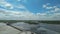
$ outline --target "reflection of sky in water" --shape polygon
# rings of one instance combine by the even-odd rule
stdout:
[[[60,25],[56,25],[55,23],[55,25],[51,24],[40,24],[42,23],[38,24],[41,26],[38,28],[37,28],[38,26],[39,25],[29,24],[22,22],[17,22],[19,23],[10,24],[12,25],[19,28],[23,30],[30,30],[36,32],[38,34],[56,34],[60,34],[60,33],[59,33],[60,32],[60,31],[59,31],[59,32],[58,31],[60,29]],[[4,23],[0,23],[0,30],[0,34],[3,33],[9,33],[13,32],[15,34],[17,29],[11,28],[13,27],[8,26]],[[2,29],[3,31],[2,33],[1,31]],[[56,32],[55,30],[56,30],[58,30]],[[35,29],[36,27],[37,29]],[[43,25],[43,26],[42,27],[42,25]],[[58,28],[55,28],[56,27]],[[32,29],[31,30],[31,28],[32,28]]]
[[[11,24],[14,26],[19,28],[23,30],[31,30],[31,28],[36,28],[38,26],[36,25],[30,24],[22,22],[18,22],[18,23]]]
[[[48,24],[43,24],[41,23],[36,25],[32,24],[30,24],[22,22],[18,22],[13,24],[12,25],[23,30],[29,30],[37,33],[40,34],[40,33],[45,31],[47,34],[60,34],[60,33],[56,32],[54,27],[56,26],[54,25],[55,26]],[[58,27],[56,30],[59,29]],[[55,30],[50,30],[52,29],[54,29]],[[53,27],[54,28],[52,28],[52,27]],[[50,29],[50,28],[51,28],[51,29]]]

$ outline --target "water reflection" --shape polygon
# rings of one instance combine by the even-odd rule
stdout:
[[[16,22],[18,23],[11,24],[11,25],[21,29],[24,30],[35,30],[39,27],[41,26],[38,26],[38,23],[37,25],[35,24],[30,24],[22,22]]]
[[[27,32],[28,33],[31,34],[31,32],[36,33],[36,34],[60,34],[59,32],[60,32],[60,29],[59,29],[60,28],[60,25],[57,25],[57,24],[54,25],[54,24],[43,24],[43,23],[40,23],[40,24],[28,24],[28,23],[24,23],[24,22],[17,22],[17,23],[13,23],[13,24],[11,24],[12,26],[19,28],[19,29],[23,30],[23,32],[17,30],[17,29],[15,29],[9,26],[8,26],[5,23],[0,23],[0,34],[3,33],[5,34],[5,33],[9,33],[9,34],[15,34],[19,32],[19,33],[22,33],[23,34],[23,33],[25,34],[24,32]],[[57,28],[55,28],[56,26]],[[11,33],[12,31],[13,33]],[[57,31],[56,30],[57,30]],[[18,32],[17,31],[18,31]],[[30,33],[29,33],[30,32]]]
[[[37,24],[30,24],[22,22],[19,22],[15,23],[11,24],[11,25],[16,27],[22,30],[35,32],[37,34],[60,34],[60,33],[57,32],[46,28],[43,26],[47,26],[47,24],[41,24],[43,23]]]

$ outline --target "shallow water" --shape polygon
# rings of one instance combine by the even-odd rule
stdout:
[[[24,22],[17,22],[17,23],[13,23],[13,24],[11,24],[12,26],[16,27],[24,31],[28,30],[27,33],[31,34],[31,32],[34,32],[38,34],[60,34],[59,32],[60,32],[60,25],[57,25],[57,24],[54,25],[54,24],[43,24],[43,23],[41,23],[36,25],[36,24],[34,25],[34,24],[28,24],[28,23],[24,23]],[[22,32],[18,30],[13,28],[13,27],[8,26],[5,23],[0,23],[0,34],[25,34],[26,32]],[[30,31],[32,31],[30,32]],[[29,32],[28,32],[29,31]]]
[[[31,30],[31,28],[37,28],[38,26],[39,25],[30,24],[22,22],[18,22],[18,23],[11,24],[11,25],[21,29],[24,30]]]
[[[18,28],[22,29],[22,30],[28,30],[33,32],[36,32],[37,34],[40,34],[41,33],[41,31],[46,31],[47,34],[60,34],[59,31],[60,31],[60,28],[59,27],[60,27],[60,25],[58,26],[57,24],[55,25],[54,24],[43,24],[43,23],[37,24],[37,25],[36,24],[35,25],[34,24],[28,24],[23,22],[17,22],[17,23],[11,24],[13,26],[17,27]],[[57,28],[54,28],[54,27],[57,27]],[[59,31],[58,31],[59,28]],[[56,32],[57,29],[57,32]],[[57,26],[56,25],[57,25]],[[58,27],[57,26],[58,26]]]
[[[15,29],[12,27],[8,26],[4,23],[0,23],[0,34],[29,34],[27,33],[31,34],[31,32],[29,31],[20,31],[16,29]]]

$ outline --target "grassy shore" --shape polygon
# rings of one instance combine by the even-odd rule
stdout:
[[[43,23],[54,24],[60,24],[60,21],[53,21],[43,20],[45,21],[41,20],[0,20],[0,22],[8,23],[6,22],[11,23],[22,22],[29,23],[30,24],[34,24]]]

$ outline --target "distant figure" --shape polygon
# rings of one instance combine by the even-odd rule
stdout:
[[[8,24],[10,23],[6,22],[7,25],[10,25]]]

